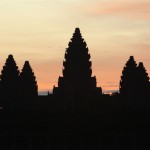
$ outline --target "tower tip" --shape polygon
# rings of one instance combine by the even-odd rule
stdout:
[[[29,65],[29,61],[25,61],[25,65]]]
[[[75,29],[75,33],[80,33],[80,29],[78,27],[76,28]]]
[[[130,56],[130,59],[134,59],[134,57],[132,56]]]
[[[8,58],[13,58],[13,56],[14,55],[10,54],[9,53]]]
[[[139,62],[139,67],[142,67],[143,66],[143,62]]]

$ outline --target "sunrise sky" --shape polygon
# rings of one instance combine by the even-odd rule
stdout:
[[[119,89],[119,84],[120,76],[123,68],[130,55],[134,55],[137,62],[143,61],[146,68],[149,73],[150,69],[150,0],[0,0],[0,68],[1,70],[8,55],[12,53],[21,71],[21,69],[25,60],[29,60],[37,78],[40,93],[50,90],[50,92],[55,84],[57,86],[58,77],[62,75],[62,64],[64,57],[65,50],[68,46],[68,43],[76,27],[79,27],[89,49],[91,56],[93,73],[97,78],[97,85],[102,87],[103,92],[110,92]]]

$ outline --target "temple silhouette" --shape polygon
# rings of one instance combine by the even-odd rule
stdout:
[[[92,77],[92,70],[91,68],[92,64],[90,60],[91,55],[90,57],[86,43],[82,37],[80,32],[79,28],[76,28],[72,38],[68,45],[69,46],[66,51],[65,54],[65,59],[63,62],[63,68],[64,66],[63,73],[63,77],[59,77],[58,86],[59,87],[54,87],[53,93],[57,95],[57,94],[66,95],[66,96],[69,94],[73,96],[74,95],[91,95],[101,94],[102,92],[101,88],[97,88],[96,85],[96,77]]]
[[[0,116],[1,120],[0,127],[0,146],[2,150],[67,150],[133,150],[150,149],[150,121],[149,117],[150,113],[150,84],[148,74],[142,62],[137,64],[133,56],[130,56],[123,69],[120,80],[119,91],[110,95],[102,93],[102,87],[97,87],[96,82],[96,77],[92,75],[92,63],[90,59],[91,57],[86,43],[82,36],[79,28],[76,28],[65,52],[62,75],[58,79],[58,87],[54,86],[52,95],[49,93],[44,96],[38,95],[38,86],[35,74],[28,60],[25,62],[20,72],[12,54],[9,55],[4,66],[3,66],[0,77]]]

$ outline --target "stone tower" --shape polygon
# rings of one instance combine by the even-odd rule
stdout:
[[[24,97],[31,97],[38,96],[38,88],[36,78],[32,69],[28,61],[25,61],[25,63],[23,67],[22,72],[20,74],[20,95]]]
[[[120,84],[120,94],[123,96],[128,97],[132,97],[137,94],[137,87],[138,89],[137,84],[138,79],[137,72],[137,65],[135,61],[133,56],[130,56],[130,57],[125,66],[122,72],[122,74]]]
[[[137,93],[142,97],[146,97],[150,95],[150,88],[149,77],[147,72],[142,62],[140,62],[137,69],[138,69],[138,74],[137,72],[138,78],[138,84],[137,82],[138,88]]]
[[[96,83],[96,76],[92,77],[92,63],[90,60],[91,56],[90,56],[88,48],[86,43],[82,37],[79,28],[76,28],[72,38],[71,39],[66,50],[65,54],[65,58],[63,62],[63,76],[61,77],[59,77],[58,83],[58,87],[54,87],[53,92],[56,95],[68,95],[72,96],[77,95],[83,96],[85,95],[89,95],[93,96],[98,94],[102,94],[102,92],[101,88],[97,88]]]
[[[3,67],[2,71],[1,72],[0,81],[1,79],[0,86],[1,96],[5,98],[14,98],[18,97],[19,81],[19,70],[13,57],[13,55],[9,55],[4,66]]]

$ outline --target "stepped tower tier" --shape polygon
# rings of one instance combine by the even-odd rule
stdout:
[[[76,95],[86,95],[90,94],[92,95],[97,93],[101,94],[102,92],[101,88],[97,88],[96,85],[96,76],[92,77],[92,63],[90,60],[91,56],[90,56],[88,48],[86,43],[82,37],[81,33],[79,28],[76,28],[72,38],[71,39],[66,50],[65,54],[65,58],[63,62],[63,77],[59,77],[58,86],[59,87],[54,87],[53,92],[55,94],[62,94],[69,95],[67,94]]]
[[[138,76],[138,81],[137,86],[138,84],[138,89],[137,94],[138,92],[141,96],[142,97],[146,97],[150,95],[150,86],[149,77],[147,72],[142,62],[140,62],[137,68],[138,70],[138,74],[137,72]]]
[[[8,98],[12,97],[10,98],[17,97],[18,95],[19,79],[19,70],[17,65],[13,57],[13,55],[9,55],[4,66],[3,67],[2,72],[1,70],[0,81],[1,79],[0,86],[0,91],[2,96]]]
[[[25,61],[25,63],[22,70],[20,74],[20,93],[22,97],[29,97],[38,96],[38,88],[36,78],[32,69],[29,63],[29,61]]]
[[[126,64],[125,65],[124,70],[123,68],[120,84],[120,93],[122,96],[131,97],[136,94],[137,90],[137,65],[135,61],[133,56],[130,56],[130,57]]]

